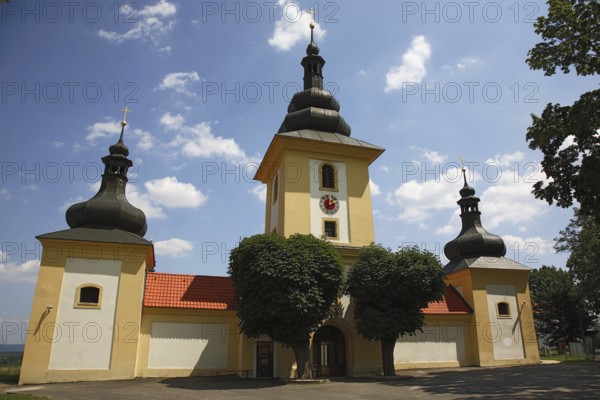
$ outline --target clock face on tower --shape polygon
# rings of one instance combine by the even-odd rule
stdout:
[[[320,207],[323,212],[328,215],[331,215],[336,214],[339,208],[339,203],[338,199],[334,196],[330,194],[326,194],[328,195],[323,195],[320,200]]]

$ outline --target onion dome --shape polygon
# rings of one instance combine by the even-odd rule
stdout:
[[[126,123],[124,116],[120,137],[118,142],[109,147],[109,154],[101,159],[105,167],[99,191],[95,196],[84,202],[74,204],[66,211],[66,218],[68,225],[72,228],[82,227],[104,229],[120,229],[143,237],[147,230],[146,217],[142,210],[135,207],[128,202],[125,193],[128,169],[134,164],[127,157],[130,151],[123,141],[124,130]],[[125,115],[129,110],[125,108]]]
[[[464,187],[460,191],[461,199],[457,202],[460,206],[461,210],[462,230],[456,238],[446,244],[444,248],[444,252],[447,258],[452,262],[456,262],[466,258],[483,257],[503,257],[506,253],[506,248],[502,238],[497,235],[491,234],[482,227],[480,217],[481,213],[478,209],[478,204],[480,200],[475,194],[475,189],[468,185],[465,173],[465,169],[463,168]]]
[[[282,133],[306,129],[332,133],[337,133],[350,137],[351,129],[339,112],[340,107],[339,103],[329,91],[323,89],[323,80],[322,71],[325,61],[319,54],[319,49],[313,38],[314,24],[311,24],[311,41],[306,50],[307,55],[302,59],[301,64],[304,68],[304,90],[294,95],[288,108],[288,112],[278,132]]]

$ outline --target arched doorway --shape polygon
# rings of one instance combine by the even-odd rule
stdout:
[[[318,377],[327,377],[346,376],[346,345],[344,336],[340,330],[333,326],[328,325],[322,327],[315,332],[313,339],[313,360],[316,367],[316,373]]]

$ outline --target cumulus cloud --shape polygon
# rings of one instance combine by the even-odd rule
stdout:
[[[126,193],[129,203],[142,210],[148,219],[162,219],[166,218],[166,214],[165,214],[163,209],[151,198],[147,192],[141,192],[137,186],[132,184],[128,184],[126,188]]]
[[[398,206],[402,208],[402,212],[398,215],[398,219],[410,222],[421,222],[431,217],[432,215],[431,211],[456,207],[457,193],[457,182],[459,182],[461,171],[456,168],[453,167],[449,168],[445,168],[442,174],[437,179],[433,179],[420,182],[413,180],[403,183],[391,194],[387,196],[386,200],[389,204]]]
[[[8,256],[0,251],[0,282],[30,282],[32,283],[36,281],[37,273],[40,262],[39,260],[29,260],[21,262],[14,262],[9,260]]]
[[[377,196],[381,194],[381,192],[379,186],[374,182],[370,179],[369,178],[370,190],[372,196]]]
[[[190,126],[184,124],[184,119],[180,114],[174,115],[167,113],[161,117],[160,122],[164,125],[166,130],[172,130],[177,132],[176,137],[167,145],[170,147],[178,147],[184,156],[192,158],[221,158],[227,161],[246,163],[255,163],[259,161],[256,157],[249,157],[233,138],[225,138],[213,135],[211,125],[205,122]]]
[[[196,94],[191,91],[191,87],[194,82],[200,81],[200,77],[198,73],[193,70],[189,72],[177,72],[166,74],[163,78],[162,82],[154,88],[154,91],[159,91],[168,89],[173,90],[178,93],[183,94],[190,96],[196,96]]]
[[[311,22],[315,25],[314,33],[315,41],[323,39],[327,31],[321,27],[318,23],[314,21],[313,16],[309,10],[302,10],[299,4],[292,0],[280,0],[279,5],[281,8],[282,16],[280,20],[276,21],[273,34],[268,41],[269,45],[281,51],[288,51],[298,43],[308,43],[310,40],[310,31],[308,27]]]
[[[149,181],[144,184],[150,198],[153,201],[168,208],[195,208],[204,204],[209,198],[198,190],[193,184],[189,183],[179,182],[177,178],[173,176]]]
[[[129,40],[151,40],[154,44],[158,44],[158,37],[173,29],[175,25],[175,17],[177,9],[175,5],[166,0],[160,0],[152,5],[146,5],[138,11],[137,6],[126,2],[120,9],[121,18],[126,20],[130,19],[132,23],[128,24],[132,28],[123,33],[100,29],[97,33],[100,38],[117,43],[122,43]]]
[[[255,196],[262,202],[266,202],[267,186],[261,183],[260,184],[256,184],[252,189],[248,190],[248,192]]]
[[[102,121],[94,123],[86,128],[87,132],[86,139],[90,145],[95,145],[97,141],[107,138],[115,138],[112,140],[116,141],[121,131],[121,126],[119,122],[112,118],[108,117]],[[150,151],[154,146],[154,137],[151,133],[138,128],[133,129],[129,128],[125,130],[125,143],[131,142],[129,138],[137,139],[136,148],[142,151]],[[80,147],[85,148],[85,146]]]
[[[420,35],[413,38],[409,47],[402,57],[402,63],[398,66],[391,67],[386,75],[386,85],[383,91],[388,92],[395,90],[401,90],[404,83],[421,83],[427,74],[426,64],[431,56],[431,46],[424,35]]]
[[[178,238],[172,238],[167,240],[154,242],[154,247],[156,255],[161,256],[180,257],[187,256],[192,251],[194,247],[192,243],[186,240]]]

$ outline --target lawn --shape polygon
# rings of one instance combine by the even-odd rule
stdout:
[[[0,400],[51,400],[51,399],[45,396],[38,396],[27,394],[0,394]]]

